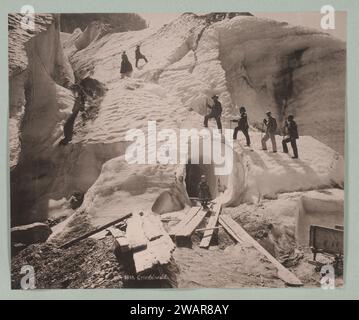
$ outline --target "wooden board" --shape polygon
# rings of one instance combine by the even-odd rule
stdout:
[[[219,218],[219,222],[222,227],[238,242],[241,244],[244,243],[244,239],[243,239],[232,229],[230,224],[228,224],[228,222],[225,217],[226,216],[220,216]]]
[[[172,237],[176,235],[178,231],[182,229],[195,215],[199,212],[201,208],[199,207],[192,207],[187,213],[185,217],[177,224],[170,230],[169,235]]]
[[[201,209],[198,213],[194,215],[192,219],[188,221],[189,222],[176,232],[176,238],[179,237],[190,237],[195,230],[203,220],[208,213],[208,211],[206,210]]]
[[[143,226],[143,221],[142,217],[138,214],[134,214],[131,218],[127,220],[126,237],[128,240],[130,248],[135,251],[141,250],[146,248],[148,240],[144,233]]]
[[[129,213],[122,216],[122,217],[104,225],[99,227],[94,230],[87,233],[60,246],[61,249],[66,249],[77,243],[94,235],[112,226],[121,222],[126,219],[131,217],[133,213]]]
[[[284,281],[287,285],[294,286],[302,286],[303,284],[294,274],[287,269],[278,261],[265,249],[254,239],[236,222],[228,215],[224,215],[220,217],[220,222],[223,227],[227,229],[228,228],[234,233],[236,237],[242,241],[251,245],[262,254],[277,268],[278,272],[278,277]]]
[[[208,248],[209,246],[215,230],[214,228],[216,227],[222,208],[222,207],[220,203],[216,203],[213,208],[211,217],[209,219],[208,223],[206,227],[209,229],[204,231],[203,237],[200,243],[199,247],[204,248]]]

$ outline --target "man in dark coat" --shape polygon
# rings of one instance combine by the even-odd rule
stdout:
[[[222,108],[221,104],[218,100],[218,96],[216,95],[215,94],[212,98],[213,102],[214,100],[214,104],[215,105],[211,106],[207,104],[207,107],[211,109],[211,110],[210,114],[206,115],[204,119],[204,125],[207,129],[209,119],[214,118],[216,121],[218,129],[221,130],[222,128],[221,120]]]
[[[245,107],[241,107],[240,110],[240,116],[239,120],[231,120],[238,123],[238,125],[234,130],[233,139],[236,140],[239,131],[243,131],[242,132],[246,138],[246,143],[249,148],[250,146],[250,138],[248,132],[249,127],[247,115]]]
[[[84,88],[80,85],[78,84],[74,84],[76,85],[71,86],[71,88],[75,97],[75,101],[74,106],[72,110],[72,113],[66,121],[64,125],[64,138],[60,141],[59,145],[66,145],[70,142],[72,141],[75,121],[79,112],[85,110],[86,95],[85,92]]]
[[[133,70],[132,64],[131,64],[125,51],[122,53],[122,57],[121,66],[120,72],[123,78],[126,75],[130,75]]]
[[[290,142],[292,147],[294,156],[291,158],[296,159],[298,158],[298,151],[296,141],[299,137],[297,126],[296,122],[294,121],[294,117],[293,115],[289,115],[286,122],[285,121],[285,126],[284,128],[286,136],[283,140],[282,142],[283,150],[284,153],[288,153],[288,148],[286,144]]]
[[[276,141],[275,136],[277,128],[277,124],[276,120],[272,115],[270,111],[267,111],[266,114],[267,118],[263,120],[263,123],[266,127],[266,131],[261,141],[262,143],[262,148],[263,150],[267,150],[266,142],[270,139],[271,139],[273,152],[275,153],[277,152]]]
[[[207,181],[207,179],[205,175],[201,175],[201,180],[198,186],[198,196],[199,200],[201,203],[203,208],[206,209],[208,208],[208,204],[211,200],[211,196],[209,188]]]
[[[136,64],[136,68],[138,67],[138,63],[140,59],[144,59],[146,63],[148,62],[147,58],[141,53],[140,49],[140,45],[137,45],[136,47],[135,54]]]

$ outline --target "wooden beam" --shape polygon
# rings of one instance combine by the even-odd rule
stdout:
[[[202,239],[200,243],[199,247],[204,248],[208,248],[210,245],[211,240],[213,236],[215,228],[217,224],[219,216],[222,210],[222,207],[220,203],[216,203],[213,208],[211,217],[210,217],[205,231]]]
[[[200,228],[195,230],[195,232],[202,232],[210,230],[216,230],[220,228],[218,225],[217,227],[207,228],[208,227],[204,228]]]
[[[219,218],[219,222],[222,227],[239,243],[242,244],[244,243],[244,239],[241,238],[231,227],[231,225],[228,225],[226,219],[222,219],[224,218],[221,215]]]
[[[191,219],[199,212],[201,208],[199,207],[192,207],[187,213],[185,217],[177,224],[173,227],[171,229],[169,233],[170,236],[173,237],[177,234],[177,232],[183,228],[186,224],[188,224]]]
[[[252,237],[236,222],[228,215],[224,215],[220,217],[220,222],[227,230],[228,226],[238,239],[253,246],[257,250],[261,253],[277,268],[278,272],[278,277],[282,280],[288,285],[293,286],[302,286],[303,284],[294,274],[287,269],[278,261]]]
[[[128,213],[121,217],[122,218],[116,219],[116,220],[99,227],[94,230],[87,233],[60,246],[61,249],[66,249],[79,242],[90,237],[91,236],[100,232],[124,220],[131,217],[132,213]]]
[[[190,237],[195,230],[205,217],[208,213],[208,211],[206,210],[201,209],[198,213],[194,215],[192,219],[188,221],[189,222],[176,232],[176,238],[179,237]]]

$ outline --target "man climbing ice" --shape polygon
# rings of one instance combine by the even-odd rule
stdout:
[[[209,188],[207,181],[207,179],[205,175],[201,175],[201,180],[198,186],[198,197],[201,204],[204,209],[208,209],[208,204],[211,200],[211,196]]]
[[[148,61],[146,57],[141,53],[140,49],[140,45],[137,45],[136,47],[135,54],[136,64],[135,64],[137,69],[138,68],[138,64],[139,60],[144,59],[147,64],[148,62]]]
[[[207,115],[205,116],[204,121],[204,127],[208,128],[208,121],[213,118],[216,120],[217,126],[219,130],[222,130],[221,118],[222,110],[222,106],[218,99],[218,96],[216,95],[215,94],[212,98],[213,102],[214,102],[213,106],[207,104],[207,107],[211,109],[211,112]]]
[[[75,121],[79,112],[85,110],[86,94],[84,88],[79,84],[75,84],[71,86],[71,89],[75,97],[75,101],[74,106],[72,110],[72,113],[66,121],[64,125],[64,137],[60,142],[59,144],[64,146],[65,145],[72,141]]]
[[[263,123],[266,127],[266,132],[261,141],[262,143],[262,148],[263,150],[267,150],[266,142],[270,139],[271,139],[273,153],[276,153],[277,151],[275,136],[275,135],[277,128],[277,123],[276,119],[272,116],[271,111],[267,111],[266,114],[267,118],[263,120]]]
[[[249,127],[246,109],[242,106],[240,109],[240,118],[237,120],[232,120],[232,122],[237,122],[238,124],[238,126],[234,129],[233,140],[236,140],[239,131],[242,131],[246,139],[246,144],[249,148],[250,146],[250,139],[248,131]]]
[[[133,70],[132,64],[130,62],[126,53],[126,51],[123,51],[122,56],[121,67],[120,71],[121,75],[121,78],[123,78],[126,76],[130,76]]]
[[[296,141],[299,137],[297,126],[296,122],[294,121],[294,117],[293,115],[289,115],[286,122],[285,123],[284,131],[286,136],[285,137],[282,142],[283,150],[284,153],[288,153],[288,148],[287,143],[289,143],[290,141],[293,151],[293,159],[297,159],[298,157],[298,151]]]

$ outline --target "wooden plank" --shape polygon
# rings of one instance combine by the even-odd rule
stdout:
[[[124,220],[131,217],[132,213],[127,213],[129,214],[126,214],[120,218],[115,220],[116,221],[111,222],[99,227],[94,230],[87,233],[60,246],[61,249],[66,249],[79,242],[90,237]]]
[[[245,242],[244,241],[238,234],[236,234],[226,222],[226,219],[225,221],[221,215],[219,218],[219,222],[222,227],[238,242],[241,244]]]
[[[208,211],[206,210],[201,209],[198,213],[194,215],[192,219],[185,225],[180,229],[179,228],[175,236],[178,237],[190,237],[195,230],[205,217],[208,213]]]
[[[131,249],[135,251],[143,249],[147,247],[147,242],[148,242],[147,238],[144,233],[143,226],[143,222],[142,218],[139,214],[135,214],[127,221],[126,236],[127,238]]]
[[[195,230],[195,232],[202,232],[210,230],[216,230],[220,228],[221,227],[216,226],[218,227],[206,228],[208,227],[204,228],[200,228]]]
[[[228,215],[224,215],[220,217],[220,223],[223,222],[223,225],[229,226],[233,233],[240,239],[242,239],[247,243],[253,246],[257,250],[261,253],[276,267],[278,271],[278,277],[284,281],[287,285],[294,286],[302,286],[303,284],[294,274],[287,269],[278,261],[252,237],[236,222]]]
[[[213,211],[211,217],[210,217],[207,225],[207,229],[204,233],[203,237],[200,243],[199,247],[204,248],[208,248],[210,245],[211,240],[213,236],[215,228],[217,224],[219,217],[220,214],[222,210],[222,207],[220,203],[216,203],[213,208]]]
[[[177,224],[170,230],[169,235],[171,236],[175,236],[178,231],[178,230],[182,229],[185,225],[189,223],[197,213],[198,212],[199,212],[201,208],[199,207],[192,207],[187,213],[185,217]]]

